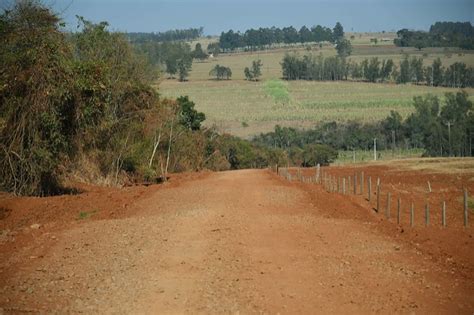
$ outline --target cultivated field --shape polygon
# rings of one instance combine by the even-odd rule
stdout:
[[[189,81],[185,83],[181,83],[174,80],[166,80],[160,86],[160,92],[165,96],[174,98],[183,95],[188,95],[196,104],[197,109],[204,112],[207,116],[206,125],[218,125],[220,130],[244,137],[250,137],[261,132],[267,132],[272,130],[276,124],[301,128],[309,128],[319,122],[356,120],[366,122],[377,121],[386,117],[391,110],[399,111],[404,117],[413,111],[412,100],[414,96],[430,93],[441,96],[446,92],[457,90],[446,88],[434,88],[425,86],[365,83],[361,82],[317,82],[299,81],[281,82],[277,92],[268,89],[268,81],[252,82],[241,80],[218,81],[210,80]],[[470,95],[474,95],[474,89],[466,89]],[[284,101],[285,91],[289,101]]]
[[[413,111],[412,100],[413,96],[429,93],[441,96],[446,92],[455,92],[455,89],[411,85],[375,84],[360,82],[310,82],[304,81],[280,82],[275,94],[268,88],[269,80],[280,80],[281,74],[280,62],[286,52],[321,54],[327,56],[336,54],[334,46],[326,44],[321,48],[315,44],[307,44],[303,46],[282,48],[264,51],[224,54],[204,62],[194,62],[188,82],[181,83],[176,80],[162,78],[159,84],[159,91],[164,96],[173,98],[182,95],[188,95],[196,104],[197,109],[204,112],[207,117],[206,125],[216,125],[220,130],[244,137],[250,137],[261,132],[272,131],[275,124],[304,128],[309,128],[318,122],[334,120],[339,121],[356,120],[366,122],[377,121],[387,116],[391,110],[398,110],[404,117]],[[425,65],[431,64],[434,59],[440,57],[445,66],[460,61],[474,67],[474,53],[452,48],[425,48],[420,51],[415,48],[400,48],[386,42],[380,42],[376,45],[370,43],[370,38],[394,38],[394,33],[354,34],[354,50],[350,59],[357,61],[367,58],[378,57],[383,59],[392,58],[396,64],[407,54],[424,58]],[[244,70],[254,59],[261,59],[263,63],[261,81],[256,83],[244,81]],[[233,74],[231,81],[214,81],[209,76],[209,71],[217,64],[231,67]],[[472,98],[474,89],[466,89]],[[206,43],[215,39],[205,39]]]

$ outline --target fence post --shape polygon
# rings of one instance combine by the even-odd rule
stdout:
[[[430,204],[426,203],[425,208],[425,225],[428,226],[429,224],[430,218],[429,209],[430,211],[429,206],[429,205]]]
[[[401,199],[402,198],[398,197],[397,204],[397,223],[400,224],[401,218]]]
[[[363,195],[364,191],[364,171],[362,171],[360,177],[360,194]]]
[[[371,199],[371,191],[372,189],[371,176],[369,176],[368,181],[368,200],[370,203]]]
[[[343,178],[342,181],[342,194],[345,195],[346,193],[346,178]]]
[[[414,225],[414,205],[412,201],[410,211],[410,226],[413,227]]]
[[[391,194],[389,191],[387,194],[387,201],[386,214],[386,218],[389,219],[390,219],[390,206],[391,198]]]
[[[318,162],[316,170],[316,178],[315,178],[317,185],[320,181],[320,172],[321,172],[320,168],[320,164]]]
[[[357,193],[357,173],[354,173],[353,190],[355,196]]]
[[[446,227],[446,203],[447,202],[443,201],[442,206],[442,226],[445,227]]]
[[[467,227],[468,225],[468,193],[466,188],[464,188],[464,226]]]
[[[380,181],[378,177],[377,184],[377,194],[376,199],[377,197],[376,202],[376,211],[379,212],[380,208]]]

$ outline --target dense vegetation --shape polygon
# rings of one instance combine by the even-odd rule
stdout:
[[[474,49],[474,28],[470,22],[437,22],[431,26],[429,32],[419,31],[411,31],[407,29],[398,30],[397,34],[398,38],[394,40],[395,45],[403,47],[415,47],[421,49],[424,47],[459,47],[465,49]]]
[[[194,109],[194,103],[186,97],[171,100],[161,99],[151,86],[156,74],[141,55],[137,54],[123,34],[110,32],[106,22],[95,24],[79,17],[79,31],[71,35],[61,32],[61,20],[48,9],[33,1],[21,1],[0,16],[0,58],[2,62],[0,69],[0,188],[14,193],[41,195],[61,192],[61,180],[73,176],[77,180],[115,185],[132,180],[166,179],[167,173],[207,168],[215,170],[250,167],[261,167],[281,161],[285,157],[280,150],[261,148],[231,136],[217,134],[214,129],[203,129],[201,124],[206,117]]]
[[[400,62],[397,67],[391,59],[381,60],[377,57],[366,59],[359,63],[339,56],[324,57],[321,55],[317,56],[309,55],[301,56],[294,54],[286,54],[281,63],[283,78],[287,80],[314,80],[327,81],[348,80],[349,78],[353,80],[363,80],[369,82],[379,82],[392,81],[398,83],[407,83],[412,82],[418,84],[424,84],[432,86],[442,86],[459,88],[470,87],[474,87],[474,69],[461,62],[454,63],[448,67],[444,68],[439,58],[435,59],[431,66],[423,66],[423,58],[405,56]]]
[[[311,28],[304,26],[297,30],[292,26],[281,28],[273,27],[269,28],[249,29],[242,33],[231,30],[221,33],[219,40],[220,47],[224,52],[228,51],[232,51],[239,48],[244,48],[250,50],[260,49],[275,44],[288,44],[314,42],[323,42],[325,41],[333,43],[343,38],[344,34],[342,25],[338,22],[334,28],[332,29],[318,25]]]
[[[197,38],[202,37],[203,33],[203,27],[198,28],[179,29],[156,33],[136,32],[127,33],[126,35],[130,42],[139,44],[149,42],[161,42],[178,41],[193,40]]]
[[[464,90],[457,93],[447,93],[443,105],[438,97],[430,95],[415,97],[413,101],[415,112],[403,120],[401,115],[393,110],[386,119],[378,123],[364,124],[354,121],[342,124],[334,122],[323,123],[310,130],[299,130],[291,128],[276,126],[274,132],[262,134],[254,138],[253,142],[259,145],[284,149],[292,151],[296,148],[304,148],[309,145],[318,144],[324,144],[339,150],[354,150],[358,149],[367,150],[373,148],[373,139],[377,138],[377,145],[379,149],[413,148],[424,148],[426,156],[472,156],[474,152],[472,146],[474,138],[474,107]]]

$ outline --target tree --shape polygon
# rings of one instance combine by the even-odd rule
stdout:
[[[397,81],[397,83],[405,83],[410,82],[410,64],[408,58],[408,56],[404,56],[406,57],[400,62],[400,66],[399,75]]]
[[[246,79],[247,80],[253,80],[258,81],[258,79],[261,75],[261,68],[263,64],[262,63],[260,59],[258,60],[256,60],[252,61],[252,65],[250,70],[247,66],[244,70],[244,72]]]
[[[311,42],[313,37],[312,33],[306,26],[302,26],[300,30],[299,31],[300,42],[302,43]]]
[[[370,82],[376,82],[380,74],[380,62],[377,57],[373,57],[375,58],[371,58],[364,73],[365,78]]]
[[[195,49],[192,53],[192,56],[193,58],[201,60],[201,61],[206,59],[208,58],[208,54],[205,53],[202,49],[202,47],[200,43],[198,43],[195,45]]]
[[[414,82],[418,83],[423,81],[424,79],[423,66],[423,59],[414,57],[410,60],[410,73],[411,81]]]
[[[434,86],[438,86],[442,84],[443,80],[443,72],[442,64],[440,58],[438,58],[434,60],[431,68],[431,72],[432,84]]]
[[[68,155],[77,124],[73,119],[76,111],[73,101],[74,96],[71,58],[72,54],[71,48],[66,42],[65,34],[60,31],[60,21],[59,17],[33,1],[18,1],[11,11],[4,11],[0,16],[1,41],[0,50],[0,58],[2,62],[0,73],[0,152],[0,188],[18,194],[50,194],[57,188],[57,176],[61,155]]]
[[[186,128],[194,131],[201,129],[201,124],[206,118],[204,113],[195,110],[195,103],[189,100],[188,96],[182,96],[176,99],[179,106],[179,116],[180,118],[179,123]]]
[[[334,42],[337,42],[343,39],[344,35],[344,32],[343,27],[340,22],[337,22],[333,30],[333,38]]]
[[[340,57],[346,57],[352,54],[352,46],[349,40],[345,39],[339,39],[336,44],[336,48],[337,52]]]
[[[207,49],[208,53],[211,54],[215,57],[217,57],[220,52],[220,47],[218,42],[216,43],[212,43],[208,44]]]
[[[382,82],[383,82],[390,77],[391,74],[394,67],[394,63],[392,59],[387,59],[389,60],[383,60],[380,72],[380,78]]]
[[[189,58],[185,58],[187,57],[180,59],[177,62],[177,68],[179,77],[179,81],[182,82],[186,81],[192,66],[192,60]]]
[[[221,66],[218,63],[209,73],[209,75],[214,76],[215,76],[217,80],[221,80],[224,79],[228,80],[232,76],[232,72],[230,68],[229,67]]]

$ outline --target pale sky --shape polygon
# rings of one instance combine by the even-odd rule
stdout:
[[[268,27],[273,26],[282,27],[292,25],[298,29],[303,25],[312,26],[318,24],[332,28],[337,21],[341,22],[346,31],[389,31],[404,28],[428,30],[429,26],[437,21],[469,21],[474,24],[474,0],[312,0],[275,0],[155,0],[42,0],[45,4],[51,7],[61,15],[72,30],[76,25],[75,15],[80,15],[95,22],[108,21],[113,30],[136,32],[154,32],[172,29],[204,26],[205,35],[217,35],[230,29],[244,31],[249,28]],[[0,0],[3,8],[14,0]]]

